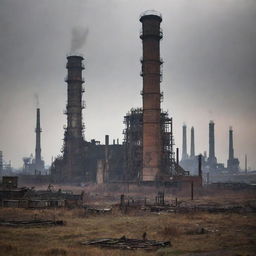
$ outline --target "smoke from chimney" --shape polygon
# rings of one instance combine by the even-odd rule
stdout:
[[[35,104],[36,108],[39,108],[39,97],[37,93],[34,93]]]
[[[70,50],[72,55],[73,54],[80,50],[85,44],[89,33],[89,29],[88,28],[80,27],[74,27],[72,30],[71,48]]]

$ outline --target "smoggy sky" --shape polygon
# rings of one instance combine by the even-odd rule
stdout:
[[[145,10],[154,9],[162,13],[163,17],[162,25],[164,36],[161,42],[161,55],[164,60],[162,90],[165,96],[162,106],[174,119],[174,131],[176,147],[181,147],[182,123],[186,123],[190,132],[191,125],[195,127],[196,153],[208,151],[208,122],[214,119],[215,125],[216,154],[218,161],[226,164],[228,149],[228,128],[233,125],[234,135],[235,156],[239,157],[242,169],[244,166],[244,154],[248,154],[248,166],[256,169],[256,11],[256,0],[250,0],[53,0],[0,0],[0,144],[6,161],[11,160],[15,167],[22,167],[22,157],[34,154],[35,142],[36,100],[38,94],[41,111],[42,139],[42,155],[48,165],[51,161],[51,157],[59,155],[63,142],[63,126],[66,122],[66,117],[63,113],[66,102],[66,86],[64,79],[66,72],[66,54],[73,50],[84,54],[86,68],[84,72],[86,90],[83,97],[86,102],[86,108],[83,112],[86,140],[97,139],[104,143],[104,135],[109,134],[111,139],[115,138],[123,139],[123,117],[131,107],[139,107],[143,104],[140,92],[142,88],[142,80],[139,74],[141,68],[139,60],[142,55],[142,45],[139,36],[140,27],[139,16]]]

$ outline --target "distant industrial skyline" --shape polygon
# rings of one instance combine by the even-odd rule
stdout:
[[[35,151],[36,106],[41,108],[42,139],[41,143],[42,155],[47,164],[51,164],[51,157],[57,157],[63,144],[64,132],[63,127],[66,123],[66,117],[63,113],[67,99],[67,86],[64,81],[66,74],[66,55],[72,50],[82,53],[85,58],[85,88],[84,99],[87,107],[83,112],[86,140],[96,139],[103,143],[105,134],[110,134],[110,140],[118,138],[122,142],[123,116],[133,107],[141,107],[142,103],[140,92],[142,88],[142,80],[140,74],[141,41],[139,37],[140,26],[139,15],[145,10],[154,9],[162,13],[163,40],[161,44],[161,56],[164,60],[162,90],[164,94],[163,109],[168,110],[174,121],[175,147],[182,147],[182,126],[185,121],[187,128],[187,145],[190,145],[190,128],[194,126],[195,140],[195,154],[208,152],[208,121],[213,120],[215,124],[215,153],[218,161],[227,164],[229,149],[228,141],[229,127],[233,126],[234,146],[234,155],[240,159],[240,167],[244,169],[244,158],[247,153],[249,167],[256,170],[256,122],[255,115],[256,103],[255,99],[256,93],[256,30],[255,26],[256,2],[252,0],[196,0],[192,1],[180,0],[164,1],[142,0],[138,1],[118,0],[57,0],[53,1],[25,0],[0,0],[0,24],[2,33],[0,41],[0,147],[6,161],[11,160],[14,167],[22,167],[22,157],[28,156]]]

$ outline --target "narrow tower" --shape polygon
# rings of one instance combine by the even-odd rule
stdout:
[[[182,133],[183,138],[182,136],[182,160],[184,160],[188,158],[187,149],[187,131],[186,133],[187,128],[185,124],[184,124],[182,128],[183,132]]]
[[[233,132],[232,127],[230,127],[229,132],[229,157],[227,163],[227,169],[231,172],[238,172],[239,170],[239,160],[236,158],[234,158],[234,154],[233,137]]]
[[[41,134],[42,130],[40,124],[40,110],[41,109],[37,108],[36,113],[36,129],[35,127],[36,139],[35,156],[35,170],[36,172],[40,172],[44,171],[44,163],[41,158]]]
[[[3,154],[1,150],[0,152],[0,176],[4,175],[3,174]]]
[[[229,159],[231,162],[234,158],[234,154],[233,141],[233,132],[232,127],[230,127],[229,132]]]
[[[160,126],[160,115],[161,109],[160,104],[161,92],[160,94],[161,69],[162,61],[160,57],[160,41],[162,38],[162,32],[160,26],[162,19],[161,14],[154,11],[147,11],[141,15],[140,20],[142,24],[142,32],[140,36],[143,45],[142,70],[141,74],[143,78],[143,89],[142,93],[143,99],[143,156],[142,181],[153,181],[160,176],[161,162],[161,152],[162,146]]]
[[[190,156],[192,159],[195,155],[195,148],[194,133],[194,127],[192,127],[191,130],[191,147]]]
[[[210,170],[216,170],[217,158],[216,160],[215,153],[215,143],[214,126],[214,122],[212,121],[210,121],[209,126],[209,153],[208,164],[210,168]]]
[[[83,133],[82,114],[82,110],[84,106],[82,99],[83,88],[82,84],[84,83],[82,76],[82,71],[84,67],[82,62],[84,58],[81,56],[74,55],[76,56],[67,56],[67,64],[66,66],[68,73],[66,80],[67,84],[68,100],[66,108],[65,114],[67,114],[67,127],[65,132],[64,145],[64,152],[65,168],[62,179],[65,179],[77,177],[83,175],[81,159],[82,159],[82,153]]]

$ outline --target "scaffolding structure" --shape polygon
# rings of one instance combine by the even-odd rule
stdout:
[[[143,154],[142,156],[143,124],[143,117],[141,108],[137,108],[135,109],[131,109],[129,113],[124,117],[125,128],[123,132],[124,136],[124,159],[125,163],[124,180],[129,181],[139,180],[140,178],[142,167],[142,160]]]
[[[143,153],[143,111],[140,107],[135,109],[131,109],[124,118],[125,128],[123,132],[124,136],[124,157],[125,165],[124,178],[123,176],[124,181],[142,181]],[[161,135],[162,146],[161,149],[161,170],[160,177],[169,177],[174,175],[175,171],[175,154],[173,150],[174,143],[172,125],[172,118],[169,118],[168,112],[162,111],[160,119]]]

